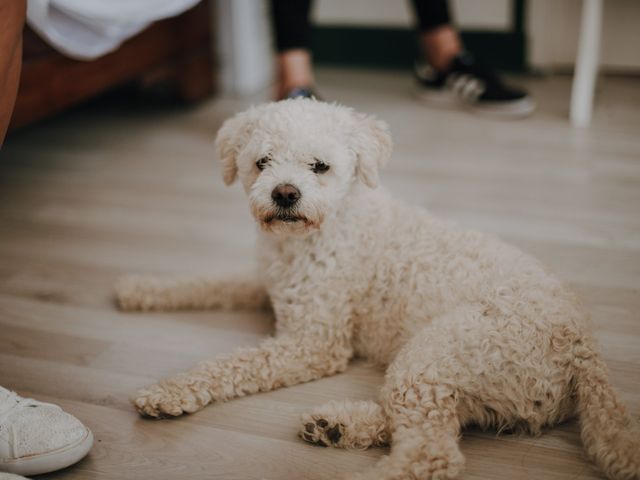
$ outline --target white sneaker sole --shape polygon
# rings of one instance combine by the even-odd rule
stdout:
[[[479,104],[477,103],[465,102],[449,91],[437,91],[421,90],[417,92],[417,97],[421,100],[437,108],[456,109],[462,109],[485,115],[506,119],[523,118],[532,114],[536,110],[536,105],[534,101],[528,98],[524,98],[520,100],[511,102],[495,102]]]
[[[91,430],[87,429],[85,435],[81,440],[62,449],[50,452],[44,454],[21,458],[9,461],[0,461],[0,471],[12,473],[25,476],[42,474],[62,469],[76,463],[86,456],[93,444],[93,436]]]

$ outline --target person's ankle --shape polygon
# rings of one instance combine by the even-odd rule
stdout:
[[[456,30],[451,25],[445,25],[429,31],[421,33],[421,41],[422,47],[426,61],[436,70],[442,72],[447,71],[450,67],[453,60],[463,52],[462,43]]]
[[[311,55],[309,51],[305,49],[291,49],[280,53],[277,58],[278,68],[278,82],[277,95],[281,98],[288,92],[294,89],[299,88],[311,89],[314,84]]]

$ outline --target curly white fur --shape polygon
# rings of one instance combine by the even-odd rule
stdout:
[[[373,469],[357,478],[398,479],[456,478],[463,469],[464,460],[457,443],[462,427],[469,424],[539,433],[543,427],[579,415],[586,452],[611,479],[637,479],[640,475],[640,443],[632,431],[632,422],[610,384],[589,331],[588,316],[573,293],[536,260],[490,235],[461,229],[395,199],[378,184],[378,169],[390,156],[391,141],[385,124],[340,106],[308,100],[296,100],[263,105],[233,117],[224,124],[216,138],[226,184],[240,178],[261,231],[259,250],[260,278],[255,281],[124,279],[116,291],[123,309],[155,309],[214,307],[258,307],[270,301],[277,318],[276,335],[255,348],[244,349],[203,362],[192,370],[141,390],[133,400],[140,413],[151,416],[174,415],[196,411],[209,403],[313,380],[343,371],[354,354],[388,367],[379,402],[332,402],[303,417],[300,435],[309,442],[357,449],[391,442],[391,453]],[[285,211],[274,203],[270,192],[281,183],[296,185],[302,195],[298,203]],[[313,166],[319,159],[331,167],[324,173],[314,172]]]

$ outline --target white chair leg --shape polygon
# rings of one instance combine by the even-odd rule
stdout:
[[[586,127],[590,124],[593,107],[593,99],[598,68],[603,4],[602,0],[583,0],[580,34],[571,97],[570,118],[573,125],[577,127]]]

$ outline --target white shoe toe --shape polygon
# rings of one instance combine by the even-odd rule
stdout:
[[[93,437],[90,431],[77,419],[55,405],[22,398],[14,394],[9,398],[5,395],[0,405],[0,470],[23,475],[33,475],[48,472],[66,467],[78,461],[87,454],[93,444]]]

